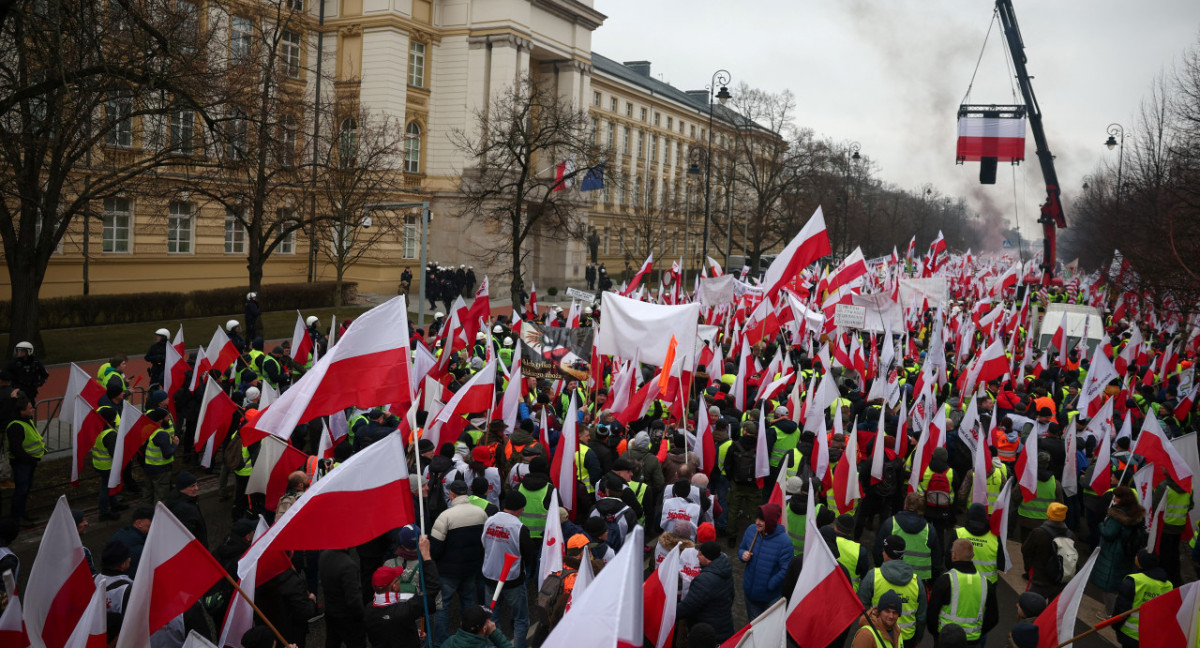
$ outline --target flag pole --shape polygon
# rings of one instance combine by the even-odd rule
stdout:
[[[1061,643],[1056,644],[1053,648],[1063,648],[1072,644],[1103,629],[1108,627],[1138,611],[1145,603],[1130,609],[1120,614],[1107,619],[1099,623],[1095,626]]]
[[[235,590],[250,606],[255,613],[271,631],[283,646],[288,646],[291,642],[287,641],[279,631],[265,615],[255,603],[232,577],[229,573],[222,570],[225,580],[231,584]]]
[[[417,478],[417,489],[419,524],[419,538],[426,536],[425,529],[425,521],[423,495],[424,477],[420,465],[419,440],[414,430],[411,446],[413,447],[415,471]],[[425,626],[426,629],[432,629],[429,612],[424,570],[423,566],[424,558],[418,551],[418,571],[421,583],[421,593]],[[431,642],[431,636],[426,632],[426,638]],[[421,428],[422,433],[425,428]],[[426,644],[423,640],[422,645]]]

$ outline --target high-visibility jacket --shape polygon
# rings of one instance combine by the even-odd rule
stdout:
[[[577,479],[583,483],[589,494],[594,493],[594,482],[586,466],[586,455],[592,451],[587,445],[580,445],[575,454],[575,459]]]
[[[877,606],[884,593],[891,591],[896,592],[901,599],[902,607],[900,616],[897,623],[901,630],[901,640],[912,639],[916,634],[916,617],[920,592],[919,576],[915,574],[908,584],[901,586],[892,585],[883,575],[881,569],[874,569],[873,592],[871,606]]]
[[[794,512],[790,506],[785,507],[786,513],[786,528],[788,535],[792,542],[794,548],[794,552],[798,555],[802,555],[804,551],[804,541],[806,518],[806,514],[799,514]]]
[[[647,490],[647,484],[640,482],[631,480],[627,484],[630,489],[634,494],[643,512],[639,519],[644,525],[645,517],[645,508],[644,497]]]
[[[997,571],[997,559],[1000,548],[998,537],[989,530],[982,535],[975,535],[963,527],[959,527],[954,530],[956,539],[966,539],[972,543],[974,550],[973,562],[978,573],[992,583],[996,583],[998,578]]]
[[[31,422],[20,419],[14,419],[8,426],[16,425],[20,426],[23,430],[22,448],[26,454],[33,458],[38,459],[45,455],[46,450],[44,440],[36,428]]]
[[[773,447],[771,448],[769,461],[771,468],[778,468],[783,460],[785,459],[788,452],[796,448],[802,431],[798,428],[789,434],[782,433],[779,428],[775,428],[776,432],[776,436]]]
[[[732,439],[728,439],[716,448],[717,456],[716,469],[724,475],[724,467],[725,461],[728,451],[732,444]]]
[[[540,539],[543,535],[547,510],[544,502],[550,486],[547,484],[537,491],[530,491],[523,484],[517,489],[526,499],[526,505],[520,516],[521,521],[529,530],[531,537]]]
[[[928,580],[932,578],[932,555],[928,547],[929,533],[929,527],[927,523],[918,533],[912,534],[908,533],[898,524],[893,524],[893,533],[904,539],[906,548],[903,557],[904,562],[912,566],[917,577],[923,580]]]
[[[155,438],[161,434],[167,434],[169,439],[172,428],[164,427],[153,434],[145,446],[144,462],[148,465],[160,466],[172,464],[174,457],[164,457],[160,446],[155,442]],[[169,418],[164,420],[164,424],[168,422]]]
[[[1179,527],[1186,527],[1188,523],[1187,519],[1192,503],[1192,494],[1188,492],[1179,492],[1169,486],[1165,490],[1164,496],[1166,499],[1164,514],[1164,524]]]
[[[1173,584],[1169,581],[1152,579],[1143,573],[1134,573],[1129,575],[1135,586],[1135,593],[1131,609],[1136,609],[1144,603],[1173,589]],[[1140,612],[1133,612],[1125,621],[1119,630],[1125,635],[1135,640],[1139,640],[1139,630]]]
[[[837,562],[846,568],[851,578],[857,573],[858,561],[861,548],[861,544],[850,539],[839,535],[835,537],[836,543],[839,553]]]
[[[117,433],[110,427],[102,431],[98,436],[91,450],[90,456],[93,467],[98,470],[105,471],[111,470],[113,462],[112,455],[105,446],[104,443],[108,436]]]
[[[1052,476],[1045,481],[1038,481],[1035,498],[1027,502],[1022,501],[1018,508],[1019,515],[1028,519],[1047,520],[1047,509],[1050,504],[1056,502],[1057,484],[1056,478]]]
[[[997,468],[994,468],[988,475],[986,479],[986,484],[989,516],[995,509],[995,504],[1004,485],[1008,479],[1008,470],[1006,466],[1002,464]]]
[[[490,503],[487,499],[472,494],[468,498],[468,502],[478,507],[482,510],[486,511]]]
[[[977,642],[981,636],[986,604],[986,581],[979,573],[964,573],[952,568],[948,573],[950,579],[951,593],[950,601],[939,611],[938,626],[940,630],[951,624],[960,626],[965,630],[968,643]]]
[[[797,448],[792,450],[792,455],[790,460],[786,465],[785,469],[787,477],[793,477],[798,475],[802,466],[804,461],[804,457],[801,451]]]

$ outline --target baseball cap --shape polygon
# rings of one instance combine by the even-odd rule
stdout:
[[[377,569],[372,576],[372,585],[377,588],[383,588],[389,586],[393,581],[404,573],[404,568],[397,566],[382,566]]]
[[[567,549],[576,549],[581,548],[587,545],[589,541],[586,535],[580,533],[572,536],[567,540]]]

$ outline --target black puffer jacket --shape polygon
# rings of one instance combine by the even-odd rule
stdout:
[[[170,511],[192,534],[204,547],[209,548],[206,521],[198,506],[198,498],[185,495],[182,491],[171,491],[164,503]]]
[[[293,568],[289,568],[258,588],[256,597],[259,607],[288,641],[297,644],[302,644],[308,633],[308,620],[316,614],[316,602],[309,598],[309,593],[304,579]]]
[[[691,583],[687,595],[678,605],[677,616],[686,620],[691,624],[702,622],[710,624],[714,629],[717,641],[723,642],[734,634],[734,630],[731,612],[734,601],[735,594],[731,563],[726,554],[722,554],[703,568]]]

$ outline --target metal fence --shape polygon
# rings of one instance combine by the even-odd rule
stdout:
[[[56,397],[41,400],[36,403],[34,418],[46,445],[46,454],[43,460],[48,460],[69,456],[73,445],[73,436],[71,426],[60,419],[63,401],[63,397]],[[148,395],[148,390],[141,387],[130,390],[128,400],[140,409],[144,408],[145,402]]]

